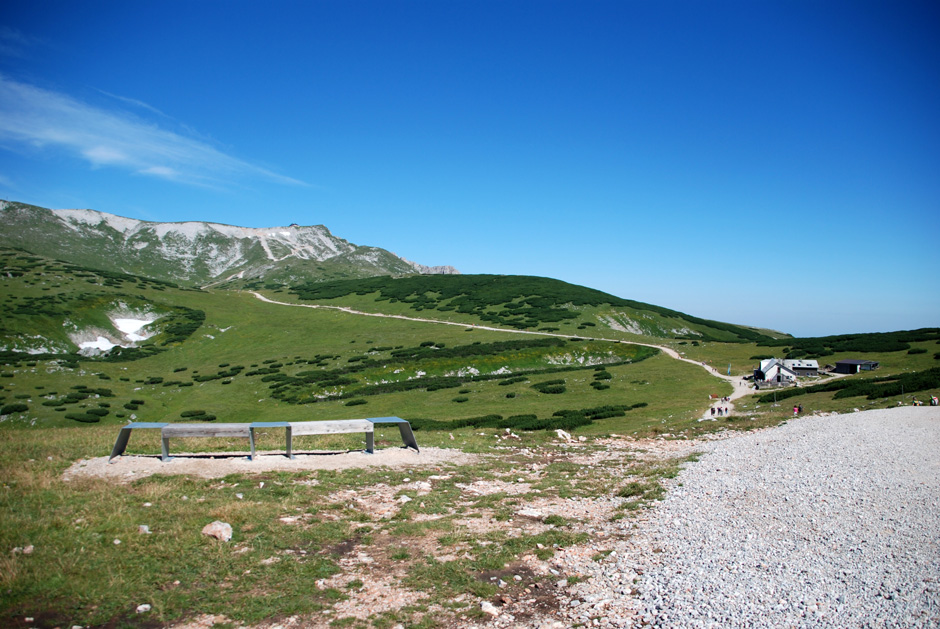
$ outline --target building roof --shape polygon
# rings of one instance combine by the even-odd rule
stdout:
[[[855,359],[846,359],[837,361],[836,360],[836,364],[862,365],[865,364],[875,364],[875,365],[879,364],[878,361],[867,360]]]
[[[784,365],[792,369],[800,368],[803,369],[818,369],[818,362],[815,360],[807,360],[789,359],[783,361]]]

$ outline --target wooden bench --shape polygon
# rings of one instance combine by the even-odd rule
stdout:
[[[404,446],[420,452],[409,423],[397,417],[384,417],[364,419],[293,422],[267,422],[204,424],[173,424],[165,422],[132,422],[122,428],[109,458],[109,463],[125,452],[132,431],[136,429],[161,429],[161,460],[166,461],[172,460],[169,451],[169,438],[184,438],[193,437],[248,438],[250,443],[250,453],[247,460],[254,460],[256,454],[255,441],[255,430],[259,428],[285,428],[286,456],[293,459],[293,436],[320,435],[362,432],[366,435],[366,452],[374,454],[374,428],[377,423],[397,423]]]

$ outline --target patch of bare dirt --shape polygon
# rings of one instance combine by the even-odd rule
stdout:
[[[158,456],[142,455],[126,455],[116,458],[109,465],[107,456],[77,461],[62,474],[65,481],[80,477],[102,478],[124,483],[155,474],[170,475],[189,475],[204,478],[220,478],[237,473],[258,473],[270,471],[334,470],[356,468],[383,467],[402,469],[449,464],[462,465],[473,463],[478,457],[454,449],[424,448],[419,452],[402,448],[386,448],[371,454],[362,451],[295,454],[293,461],[282,454],[270,453],[260,453],[252,460],[247,460],[247,453],[229,453],[209,456],[204,454],[175,454],[172,460],[165,462]]]

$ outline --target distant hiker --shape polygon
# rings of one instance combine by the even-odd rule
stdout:
[[[802,414],[803,410],[802,404],[799,404],[798,407],[798,413]]]
[[[799,408],[798,406],[794,406],[793,408],[793,412],[794,416],[797,416],[799,412]]]
[[[711,416],[715,417],[714,416],[716,411],[715,407],[711,407],[710,412],[711,410]]]

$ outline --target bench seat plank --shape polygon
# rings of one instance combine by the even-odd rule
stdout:
[[[289,422],[290,428],[293,435],[297,436],[319,434],[334,434],[358,432],[372,432],[373,428],[373,424],[367,420],[363,419],[355,420],[331,420],[299,422]]]
[[[248,437],[250,430],[250,424],[246,423],[222,423],[220,424],[173,424],[165,426],[162,430],[163,437]]]

